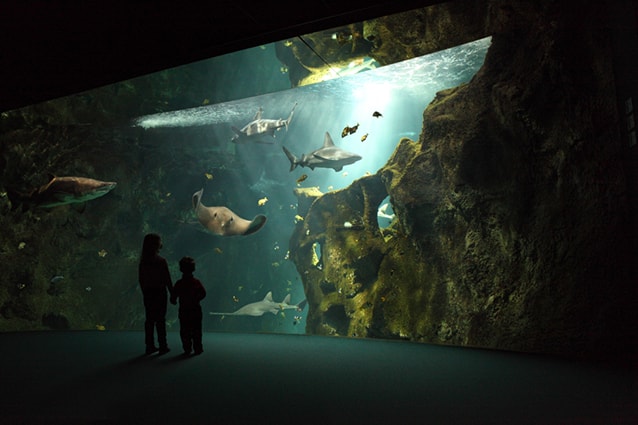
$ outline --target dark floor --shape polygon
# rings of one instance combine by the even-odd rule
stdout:
[[[577,363],[537,356],[399,342],[309,336],[211,333],[204,335],[204,353],[198,357],[182,358],[178,333],[168,334],[173,351],[163,356],[142,357],[143,335],[139,332],[94,332],[0,333],[0,424],[184,424],[188,423],[369,424],[638,424],[638,408],[635,376],[628,370]]]

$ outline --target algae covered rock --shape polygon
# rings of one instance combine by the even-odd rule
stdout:
[[[527,2],[514,2],[506,8],[490,5],[488,26],[495,32],[484,65],[469,83],[440,92],[424,112],[422,136],[418,142],[402,139],[390,159],[375,175],[355,181],[349,188],[317,198],[291,238],[291,253],[303,280],[310,307],[307,330],[311,333],[408,339],[418,341],[592,357],[632,351],[637,315],[629,313],[636,298],[631,272],[627,187],[621,160],[623,146],[613,123],[617,122],[611,52],[603,27],[597,26],[598,6],[580,9],[578,26],[570,20],[575,8],[544,1],[535,8]],[[397,219],[383,237],[372,215],[388,194]],[[320,247],[320,261],[313,265],[312,252]],[[344,222],[360,225],[342,231]]]

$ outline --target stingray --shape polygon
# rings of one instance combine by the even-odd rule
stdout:
[[[225,206],[206,206],[201,203],[201,199],[203,195],[203,188],[199,191],[194,193],[192,199],[194,208],[196,212],[198,220],[205,228],[216,235],[223,236],[248,235],[256,232],[263,227],[267,219],[265,215],[257,215],[250,221],[239,216]]]
[[[274,302],[272,296],[272,292],[268,292],[263,300],[245,305],[234,312],[229,313],[215,312],[209,312],[210,315],[234,315],[257,316],[261,316],[266,313],[269,312],[276,315],[281,311],[288,309],[295,309],[298,311],[302,311],[307,303],[305,299],[296,305],[290,305],[290,293],[285,297],[283,301],[279,302]]]

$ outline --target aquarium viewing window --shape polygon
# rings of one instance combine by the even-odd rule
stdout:
[[[55,329],[143,329],[144,310],[137,282],[137,267],[143,236],[151,231],[162,235],[164,247],[161,254],[167,258],[173,280],[179,279],[178,260],[185,255],[196,259],[196,274],[208,291],[202,303],[204,331],[305,333],[308,311],[320,305],[308,303],[303,273],[320,273],[336,254],[319,241],[313,245],[313,270],[299,271],[291,259],[289,241],[297,226],[302,226],[313,196],[344,190],[363,177],[373,175],[387,162],[401,139],[421,140],[423,112],[439,91],[467,83],[482,65],[491,40],[487,37],[419,57],[410,57],[382,66],[371,54],[371,45],[360,35],[363,22],[267,44],[11,112],[17,125],[4,133],[3,142],[7,160],[3,183],[25,199],[3,193],[3,249],[12,259],[3,279],[4,330]],[[37,205],[39,199],[25,195],[34,187],[44,192],[48,174],[64,177],[76,176],[117,183],[78,201],[60,200],[58,205]],[[215,228],[197,215],[199,208],[227,206],[243,227],[234,234],[223,228]],[[377,225],[384,230],[398,218],[388,197],[379,204]],[[178,330],[177,309],[170,306],[167,319],[169,330]],[[363,226],[357,219],[337,223],[344,232]],[[39,139],[33,141],[28,135],[37,126]],[[332,282],[323,282],[323,289],[330,294]]]

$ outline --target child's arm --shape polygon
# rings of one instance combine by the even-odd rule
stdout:
[[[172,289],[172,290],[170,293],[170,303],[174,305],[178,304],[177,303],[177,300],[179,296],[179,280]]]
[[[200,301],[206,297],[206,291],[203,285],[199,281],[199,285],[197,293],[198,297],[199,302]]]

